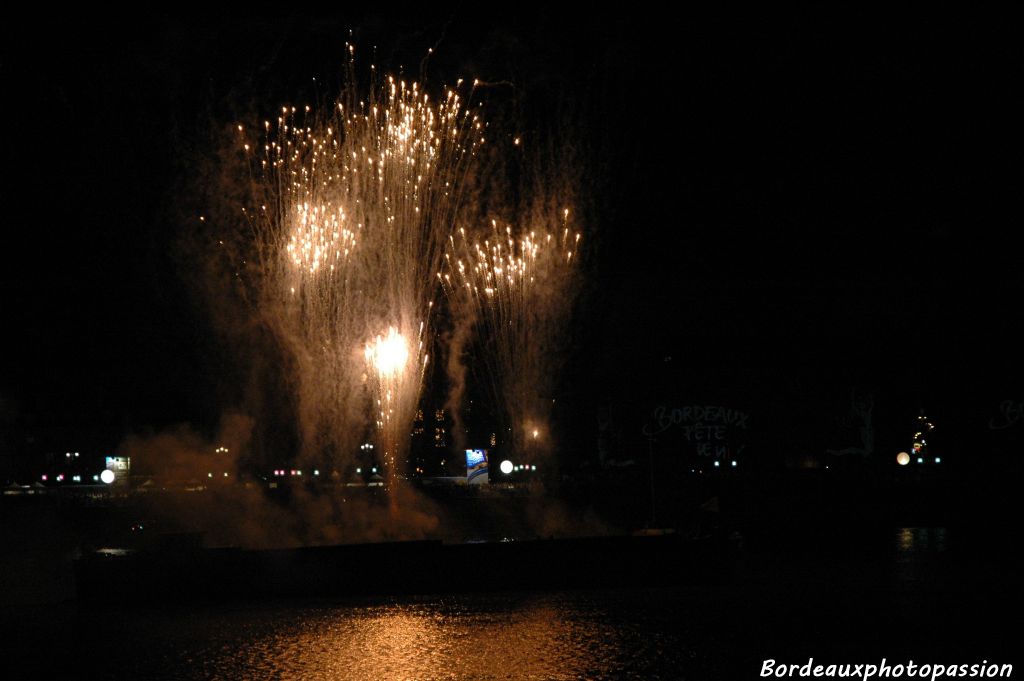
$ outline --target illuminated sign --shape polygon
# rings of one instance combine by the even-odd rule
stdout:
[[[992,417],[989,422],[989,430],[1003,430],[1014,426],[1024,421],[1024,401],[1004,400],[999,407],[999,415]]]
[[[709,457],[715,460],[730,460],[740,454],[746,447],[746,436],[750,426],[750,415],[744,411],[717,405],[695,405],[676,408],[660,405],[655,408],[643,429],[643,434],[651,438],[658,436],[667,437],[671,430],[685,443],[682,450],[702,457]]]
[[[105,458],[105,468],[116,473],[128,473],[130,468],[130,457],[117,457],[109,456]]]
[[[471,484],[482,484],[488,482],[487,451],[476,449],[474,450],[466,450],[467,482]]]

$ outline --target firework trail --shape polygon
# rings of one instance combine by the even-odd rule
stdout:
[[[248,213],[258,249],[259,306],[294,360],[300,434],[306,456],[347,456],[363,436],[368,406],[379,452],[392,481],[407,454],[409,434],[431,350],[433,298],[444,245],[465,199],[463,190],[485,127],[454,88],[436,102],[417,84],[391,78],[372,84],[364,98],[355,90],[354,49],[349,45],[349,89],[326,116],[289,107],[263,126],[261,143],[242,140],[252,163],[259,205]]]

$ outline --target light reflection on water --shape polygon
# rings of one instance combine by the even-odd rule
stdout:
[[[892,570],[893,577],[899,582],[905,583],[910,582],[930,584],[947,577],[946,573],[947,567],[946,555],[948,547],[947,530],[943,527],[908,527],[897,530],[896,548]]]
[[[899,559],[905,561],[910,559],[913,554],[922,553],[938,553],[943,552],[947,549],[946,528],[942,527],[909,527],[898,530],[898,549]]]
[[[462,612],[412,606],[377,607],[362,613],[320,613],[302,624],[300,628],[265,638],[258,647],[244,651],[239,660],[232,656],[221,661],[219,672],[241,664],[252,669],[252,657],[270,662],[267,670],[275,675],[316,676],[346,676],[350,678],[411,678],[434,679],[457,678],[505,678],[511,668],[528,678],[579,678],[592,675],[591,665],[606,663],[607,646],[602,643],[613,639],[614,631],[592,618],[563,618],[555,608],[541,602],[512,612]]]
[[[682,668],[695,665],[693,652],[680,636],[679,612],[664,592],[636,590],[631,592],[532,594],[482,594],[422,599],[379,606],[275,604],[224,611],[150,613],[139,619],[148,641],[158,641],[152,656],[129,655],[114,673],[119,677],[157,675],[162,678],[395,679],[616,679],[677,678]]]

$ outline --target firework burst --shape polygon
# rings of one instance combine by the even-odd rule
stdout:
[[[540,196],[521,219],[525,227],[502,226],[494,219],[486,227],[473,231],[461,229],[449,238],[442,269],[437,275],[453,305],[461,306],[476,321],[492,400],[503,418],[504,443],[520,458],[531,459],[551,446],[549,427],[555,382],[564,352],[565,323],[577,290],[577,264],[581,235],[572,228],[570,209],[555,210]]]
[[[448,89],[440,100],[433,100],[417,83],[389,78],[372,86],[364,98],[352,88],[326,114],[286,107],[274,121],[264,121],[260,142],[250,141],[244,129],[239,129],[254,172],[259,207],[248,211],[257,246],[261,311],[294,357],[301,437],[307,453],[350,452],[362,434],[358,425],[369,401],[381,453],[392,477],[404,459],[409,439],[406,435],[415,411],[430,350],[435,273],[440,266],[445,243],[464,199],[462,189],[486,127],[455,89]],[[349,83],[354,84],[353,48],[349,47]]]

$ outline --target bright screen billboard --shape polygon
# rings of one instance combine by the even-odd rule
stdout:
[[[467,478],[467,483],[482,483],[486,482],[488,478],[487,455],[487,451],[478,449],[465,450],[466,456]]]

